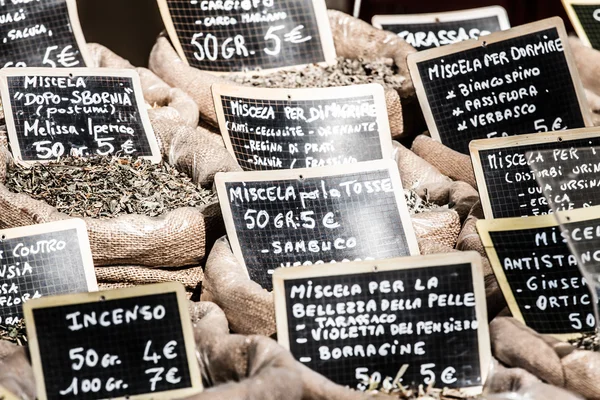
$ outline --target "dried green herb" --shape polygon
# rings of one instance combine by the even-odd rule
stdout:
[[[572,345],[579,349],[593,351],[600,351],[600,337],[596,332],[591,334],[585,334],[578,338],[573,339],[569,341]]]
[[[0,340],[8,341],[22,346],[27,343],[26,329],[25,324],[23,318],[20,322],[14,325],[5,326],[0,324]]]
[[[166,163],[152,164],[149,160],[127,157],[104,157],[82,158],[69,157],[46,164],[36,164],[29,169],[14,164],[8,168],[6,186],[13,192],[27,194],[35,199],[43,201],[55,207],[61,212],[74,217],[109,218],[124,214],[140,214],[150,216],[158,216],[168,211],[183,207],[195,207],[205,205],[215,200],[215,194],[194,184],[187,176]]]
[[[371,61],[365,61],[353,59],[339,58],[337,64],[332,66],[324,66],[313,64],[301,69],[290,69],[275,71],[265,75],[255,74],[233,75],[228,78],[240,84],[261,87],[292,88],[349,86],[359,84],[378,83],[387,88],[400,89],[403,85],[405,78],[397,74],[397,70],[391,59],[382,59]]]

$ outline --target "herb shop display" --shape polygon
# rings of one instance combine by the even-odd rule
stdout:
[[[57,284],[52,295],[25,300],[25,319],[15,324],[0,322],[0,399],[5,390],[23,399],[72,397],[95,399],[111,391],[148,398],[170,398],[166,389],[192,390],[190,399],[441,400],[474,399],[600,398],[600,352],[587,305],[573,310],[589,314],[587,320],[571,313],[570,322],[582,325],[567,339],[534,331],[520,315],[508,316],[512,300],[496,259],[494,246],[486,237],[478,186],[498,184],[489,172],[483,178],[469,157],[428,136],[416,92],[421,85],[407,65],[417,51],[399,36],[337,11],[326,10],[319,0],[240,2],[227,11],[211,10],[200,20],[189,17],[207,1],[157,0],[166,28],[149,55],[149,68],[138,68],[100,44],[84,44],[78,28],[75,40],[93,78],[118,68],[140,78],[143,107],[162,159],[157,163],[127,153],[128,136],[118,137],[120,151],[93,157],[81,150],[59,154],[29,165],[14,157],[14,133],[24,96],[41,95],[46,89],[11,86],[13,99],[4,102],[9,121],[0,121],[0,228],[6,229],[0,240],[0,309],[21,294],[18,284],[49,285],[51,281],[23,256],[35,253],[54,266],[48,274],[69,266],[52,253],[65,244],[52,238],[17,253],[6,250],[12,243],[8,228],[30,229],[71,219],[87,229],[91,254],[99,293],[68,294],[70,284]],[[226,148],[219,125],[226,102],[215,109],[212,84],[244,86],[247,103],[262,101],[251,90],[286,89],[292,98],[295,89],[351,87],[371,83],[382,85],[390,128],[393,154],[382,154],[391,177],[380,176],[364,164],[325,166],[323,170],[289,170],[244,172]],[[595,123],[600,124],[600,54],[575,38],[539,45],[529,26],[491,37],[490,45],[511,34],[522,49],[503,55],[476,43],[449,44],[446,51],[464,54],[464,64],[474,61],[465,50],[471,45],[487,58],[480,68],[504,80],[504,72],[534,61],[540,52],[566,53],[574,86],[582,84]],[[463,104],[475,113],[495,112],[501,104],[466,105],[490,87],[471,82],[473,89],[453,92],[454,79],[473,72],[446,64],[436,92],[426,99],[460,119]],[[290,258],[275,267],[254,262],[281,281],[268,291],[248,272],[245,249],[240,256],[234,242],[245,228],[250,244],[267,243],[256,252]],[[311,258],[316,252],[350,254],[365,231],[371,240],[366,247],[388,250],[403,236],[412,247],[407,259],[373,260],[367,255],[365,260]],[[561,305],[549,276],[541,285],[528,287],[538,298],[539,315]],[[525,78],[493,86],[494,95],[505,90],[510,102],[521,104]],[[75,17],[72,0],[39,0],[41,17],[50,17],[46,4],[69,5],[67,19]],[[519,164],[521,177],[528,177],[531,159],[504,154],[503,162]],[[282,95],[272,101],[286,110],[291,121],[300,115]],[[561,154],[577,154],[561,136],[571,133],[562,130],[547,135],[559,137]],[[396,200],[401,219],[377,215]],[[529,196],[543,204],[547,193],[530,182]],[[102,129],[90,130],[99,150],[106,147]],[[52,53],[51,34],[38,37],[60,63],[70,60]],[[135,372],[119,366],[117,361],[138,362],[145,368]],[[246,8],[280,7],[280,13],[248,13]],[[247,145],[276,148],[267,136]],[[301,146],[306,155],[316,147],[307,134]],[[559,126],[537,121],[541,136]],[[72,382],[68,388],[44,387],[45,382]],[[425,50],[417,56],[425,63],[438,58]],[[519,237],[512,236],[505,240],[528,252]],[[121,369],[136,381],[127,383],[115,375]],[[585,138],[599,135],[591,127],[580,130]],[[287,307],[285,329],[280,328],[282,304]],[[377,357],[385,357],[386,373],[378,371]],[[71,82],[58,70],[44,74]],[[121,124],[131,117],[113,108]],[[557,75],[558,62],[543,69]],[[60,358],[57,368],[39,368]],[[345,379],[349,388],[325,377]],[[365,204],[347,218],[353,204]],[[514,224],[528,226],[534,219],[523,219]],[[241,117],[239,137],[248,129]],[[552,30],[557,20],[540,22]],[[556,155],[556,169],[567,158]],[[468,258],[461,266],[448,260]],[[550,96],[559,102],[574,96]],[[402,279],[388,277],[404,269]],[[84,368],[76,367],[82,350]],[[429,257],[436,265],[418,264]],[[539,93],[536,104],[549,100]],[[48,103],[25,117],[44,111]],[[185,351],[187,363],[175,355]],[[34,278],[18,280],[20,272]],[[544,275],[555,271],[544,264]],[[515,256],[513,265],[527,262]],[[332,117],[332,124],[349,123]],[[560,227],[550,224],[558,238]]]

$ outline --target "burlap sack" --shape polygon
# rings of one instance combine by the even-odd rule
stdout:
[[[114,265],[138,265],[152,267],[175,267],[197,264],[204,259],[212,239],[222,235],[223,229],[219,206],[215,203],[205,207],[177,209],[155,218],[138,215],[125,215],[110,219],[86,219],[94,261],[97,266]],[[185,172],[200,184],[211,185],[215,172],[239,170],[238,166],[224,147],[192,126],[198,115],[194,102],[180,90],[172,90],[149,70],[137,69],[141,74],[143,88],[148,100],[157,105],[162,104],[166,106],[149,110],[150,118],[164,155],[179,169]],[[67,215],[60,213],[53,207],[22,194],[13,194],[0,184],[0,227],[6,228],[67,219]],[[91,45],[94,58],[100,67],[133,68],[129,63],[108,50],[98,45]],[[7,154],[3,151],[0,155],[0,164],[4,169]]]
[[[600,399],[600,353],[576,349],[571,345],[547,335],[541,335],[512,318],[498,317],[490,325],[490,334],[494,356],[501,362],[509,367],[521,368],[545,382],[560,387],[581,395],[588,399]]]
[[[431,184],[425,184],[420,186],[416,191],[418,195],[430,202],[440,205],[448,205],[448,208],[458,213],[461,221],[465,220],[473,207],[479,200],[479,194],[472,186],[465,182],[458,181],[452,182],[439,182]]]
[[[215,302],[225,313],[233,332],[245,334],[259,334],[270,336],[276,332],[273,298],[272,293],[265,290],[258,284],[250,279],[244,266],[237,261],[226,238],[222,238],[216,241],[206,263],[201,300]],[[460,221],[457,213],[451,210],[441,209],[440,210],[421,213],[412,216],[414,228],[418,238],[419,244],[425,248],[427,254],[453,248],[460,228]]]
[[[459,153],[449,148],[425,135],[419,135],[414,141],[411,148],[412,151],[438,169],[443,174],[453,179],[453,180],[466,182],[476,189],[477,187],[470,156]]]
[[[399,72],[405,79],[403,87],[396,90],[387,88],[385,94],[392,136],[401,137],[406,130],[400,98],[406,99],[409,104],[415,103],[414,89],[407,66],[406,57],[415,50],[403,40],[393,33],[379,30],[368,24],[338,11],[329,10],[329,17],[336,49],[338,56],[354,59],[358,58],[367,59],[389,58],[393,60],[398,68]],[[181,88],[195,100],[203,120],[216,128],[218,125],[211,92],[211,85],[215,83],[233,83],[225,77],[221,77],[195,69],[185,64],[179,57],[167,38],[159,37],[151,53],[149,60],[149,68],[171,86]]]
[[[192,304],[192,314],[200,364],[203,377],[212,387],[200,394],[189,398],[195,400],[296,400],[366,400],[391,399],[387,396],[367,394],[336,385],[327,379],[295,361],[291,354],[272,340],[263,336],[246,336],[229,334],[224,313],[214,303],[202,302]]]
[[[455,211],[442,208],[413,215],[411,218],[414,230],[419,243],[432,241],[447,247],[452,248],[456,245],[457,238],[460,231],[460,219],[458,215]]]
[[[20,399],[29,400],[34,400],[36,397],[36,392],[35,381],[33,375],[33,371],[30,365],[25,347],[18,346],[6,341],[0,341],[0,385]]]
[[[419,156],[396,141],[393,141],[393,157],[398,166],[402,183],[404,189],[415,190],[418,194],[420,188],[438,184],[449,184],[453,181],[443,174],[436,168]]]
[[[600,52],[583,44],[579,38],[572,36],[569,39],[569,44],[572,50],[576,65],[582,82],[585,89],[585,93],[592,116],[593,121],[595,126],[600,126]]]

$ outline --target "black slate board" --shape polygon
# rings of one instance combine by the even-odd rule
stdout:
[[[509,29],[510,27],[506,10],[498,6],[466,10],[441,13],[405,15],[377,15],[372,18],[373,25],[381,29],[395,33],[416,49],[421,51],[471,39],[476,39],[494,32]]]
[[[477,227],[499,284],[513,316],[541,334],[550,334],[563,338],[577,337],[581,333],[593,331],[595,326],[591,296],[588,286],[582,283],[583,277],[578,267],[576,258],[569,250],[566,239],[561,235],[561,231],[552,215],[534,217],[493,220],[478,220]]]
[[[244,170],[263,170],[303,168],[354,163],[392,157],[392,144],[383,87],[377,83],[336,88],[288,89],[262,89],[225,85],[213,85],[212,90],[219,124],[226,146]]]
[[[580,0],[563,0],[563,4],[572,23],[580,39],[589,46],[595,49],[600,49],[600,1]]]
[[[283,2],[275,2],[271,0],[261,0],[225,2],[194,0],[157,0],[168,33],[181,58],[193,67],[203,70],[225,73],[259,69],[264,70],[316,63],[335,63],[335,51],[324,0],[287,0]],[[218,9],[220,2],[229,10]],[[210,8],[216,5],[217,9]]]
[[[64,70],[27,68],[0,71],[1,90],[11,147],[14,157],[24,162],[47,161],[72,154],[86,156],[116,154],[129,155],[147,158],[157,163],[161,159],[160,152],[148,115],[137,73],[131,70],[91,69],[74,69]]]
[[[84,67],[89,64],[89,57],[77,14],[76,0],[52,0],[22,1],[7,0],[0,3],[0,67]]]
[[[97,286],[92,257],[85,223],[78,219],[63,221],[9,229],[0,231],[0,324],[5,326],[18,323],[23,317],[22,308],[23,304],[30,299],[59,294],[84,292],[97,290]]]
[[[86,294],[51,297],[31,301],[25,305],[25,316],[39,398],[52,400],[65,398],[84,399],[123,398],[134,395],[152,394],[152,398],[161,399],[183,398],[200,391],[201,387],[192,329],[183,287],[175,282]]]
[[[409,65],[421,106],[424,111],[429,129],[433,137],[456,151],[467,154],[470,140],[519,134],[579,128],[592,125],[587,104],[575,65],[572,61],[563,22],[560,18],[552,18],[502,32],[497,32],[479,40],[460,43],[409,55]]]
[[[215,181],[230,243],[237,258],[248,270],[250,278],[269,291],[272,287],[271,273],[276,267],[372,259],[377,259],[420,254],[405,201],[397,167],[392,160],[380,160],[342,166],[292,170],[231,173],[218,173]],[[264,199],[252,201],[253,192]]]
[[[560,209],[578,208],[597,204],[600,197],[600,187],[595,185],[571,190],[566,186],[561,189],[560,181],[555,181],[556,185],[542,185],[543,190],[535,179],[537,173],[529,168],[532,167],[549,176],[561,174],[565,177],[570,176],[576,171],[578,181],[585,177],[595,182],[594,170],[591,166],[600,162],[600,153],[596,155],[581,147],[600,146],[600,130],[593,128],[543,134],[521,135],[515,137],[479,140],[471,142],[470,149],[484,213],[487,218],[506,218],[524,216],[545,215],[550,209],[547,196],[550,195],[550,201]],[[581,165],[590,165],[589,174],[583,174],[579,171]]]
[[[303,267],[276,270],[274,277],[278,339],[300,362],[337,383],[364,390],[371,376],[375,382],[392,383],[403,365],[409,366],[402,376],[401,384],[410,387],[428,383],[434,378],[436,387],[471,388],[471,393],[479,391],[484,382],[489,358],[489,344],[483,279],[479,255],[467,253],[375,261],[347,264],[343,270],[335,267]],[[455,327],[459,320],[462,330],[445,331]]]

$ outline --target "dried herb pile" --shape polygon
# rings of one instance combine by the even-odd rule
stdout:
[[[195,207],[210,203],[215,199],[215,194],[194,184],[189,177],[164,162],[154,164],[144,159],[125,157],[104,157],[82,158],[69,157],[47,164],[37,164],[28,169],[14,164],[8,168],[5,186],[10,190],[17,193],[25,193],[35,199],[43,201],[55,207],[61,212],[74,217],[110,218],[124,214],[140,214],[150,216],[157,216],[180,207]]]
[[[583,350],[596,351],[600,351],[600,336],[595,333],[587,334],[583,335],[579,338],[573,339],[569,341],[572,345],[579,349]]]
[[[294,88],[315,87],[333,87],[372,83],[378,83],[387,88],[399,89],[403,86],[405,78],[397,74],[397,69],[392,60],[383,59],[372,61],[365,61],[353,59],[339,58],[336,66],[324,66],[313,64],[301,69],[289,69],[271,72],[267,75],[233,75],[228,78],[239,84],[258,87]]]

